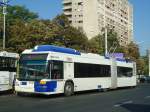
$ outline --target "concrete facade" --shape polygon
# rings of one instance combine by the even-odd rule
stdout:
[[[95,36],[102,32],[102,28],[107,27],[110,29],[114,29],[118,34],[118,39],[119,37],[120,44],[124,46],[129,44],[132,40],[133,42],[133,6],[127,1],[129,0],[63,0],[63,8],[64,14],[68,17],[71,24],[75,27],[83,30],[89,39],[90,39]]]

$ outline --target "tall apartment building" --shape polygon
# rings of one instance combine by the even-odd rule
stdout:
[[[127,1],[129,0],[63,0],[63,9],[64,13],[68,18],[70,22],[74,27],[78,28],[83,29],[83,30],[89,39],[90,39],[95,36],[102,32],[102,28],[107,27],[110,29],[114,29],[118,34],[119,40],[121,45],[126,45],[132,41],[133,39],[133,9],[132,5]]]

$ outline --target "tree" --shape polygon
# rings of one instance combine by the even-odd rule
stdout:
[[[108,51],[109,53],[113,53],[115,49],[115,52],[123,52],[123,48],[121,47],[119,43],[117,34],[114,30],[110,29],[108,29],[108,32],[107,39],[108,37],[107,41],[108,45],[107,43],[108,47]],[[105,34],[100,34],[102,35],[99,35],[95,37],[93,37],[90,41],[89,39],[90,49],[92,49],[93,54],[94,53],[98,53],[102,55],[104,55],[105,50],[104,52],[105,44]]]
[[[116,32],[112,29],[111,29],[109,30],[108,31],[108,49],[111,49],[111,47],[115,47],[116,46],[120,47],[119,41],[118,40],[118,36]]]
[[[7,15],[6,16],[7,20],[7,24],[13,24],[14,22],[14,20],[18,20],[18,19],[24,22],[29,22],[30,20],[37,19],[38,18],[38,14],[35,13],[30,11],[25,7],[24,6],[20,6],[16,5],[17,6],[8,6],[7,9]],[[1,6],[0,11],[0,12],[4,11],[3,10]],[[2,12],[0,15],[2,17],[3,16]]]
[[[138,44],[137,46],[135,43],[131,42],[128,46],[124,47],[124,52],[126,56],[127,57],[131,57],[129,58],[135,61],[138,59],[139,59],[140,56]]]
[[[143,56],[141,56],[141,60],[142,58],[144,62],[143,68],[144,66],[143,70],[143,74],[145,75],[148,75],[149,73],[149,58],[148,53],[147,51],[147,55]]]
[[[7,35],[9,35],[7,39],[6,46],[7,50],[11,50],[15,52],[20,52],[23,51],[19,49],[24,49],[24,45],[26,45],[25,37],[26,35],[26,27],[24,23],[25,22],[23,22],[20,20],[19,20],[15,22],[17,24],[12,25],[7,28],[8,30]]]
[[[50,33],[52,33],[48,30],[51,30],[46,26],[45,21],[41,20],[33,20],[31,21],[27,24],[26,25],[23,21],[19,20],[16,23],[16,24],[10,26],[9,29],[9,34],[10,36],[8,41],[9,49],[13,50],[14,51],[21,52],[25,49],[29,49],[32,48],[37,45],[44,44],[48,44],[49,42],[49,38],[51,38]]]
[[[16,52],[21,52],[25,49],[29,49],[32,48],[37,45],[48,44],[56,45],[74,48],[78,50],[85,50],[87,46],[87,38],[80,30],[75,28],[71,26],[70,25],[67,18],[63,15],[59,15],[61,16],[58,16],[51,21],[52,20],[43,20],[33,19],[28,22],[22,21],[22,19],[14,19],[14,23],[8,25],[7,30],[7,47],[6,45],[7,50],[10,50]]]
[[[94,37],[88,41],[88,46],[87,51],[89,52],[101,54],[104,54],[103,39],[101,38],[104,38],[100,35]]]
[[[30,23],[28,22],[38,18],[38,15],[35,13],[31,12],[27,9],[25,7],[19,6],[8,6],[7,10],[6,23],[6,46],[7,50],[16,50],[17,48],[19,49],[21,48],[15,47],[21,44],[18,44],[22,42],[24,45],[23,41],[24,39],[23,36],[28,32],[25,32],[26,27],[26,24]],[[1,33],[0,38],[2,41],[3,28],[3,17],[2,13],[1,13],[0,14],[0,29]],[[2,42],[1,40],[0,43],[0,49],[2,49]],[[0,11],[2,12],[2,8],[0,8]]]
[[[85,34],[80,30],[71,26],[67,17],[63,14],[62,15],[58,15],[57,17],[52,20],[55,25],[56,23],[57,27],[58,25],[56,32],[55,31],[56,34],[54,38],[54,41],[67,47],[69,47],[79,50],[85,50],[87,46],[87,42],[88,40]]]
[[[137,73],[141,75],[145,74],[144,73],[145,65],[144,59],[140,58],[136,60],[137,69]]]

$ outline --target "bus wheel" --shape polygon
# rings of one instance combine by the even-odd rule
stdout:
[[[74,87],[72,82],[66,82],[64,89],[64,92],[65,96],[71,96],[74,92]]]
[[[22,96],[25,95],[21,92],[16,92],[16,95],[18,96]]]

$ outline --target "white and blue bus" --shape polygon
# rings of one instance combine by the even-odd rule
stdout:
[[[48,95],[53,94],[63,93],[67,96],[71,95],[75,92],[80,91],[100,89],[114,89],[120,87],[131,87],[136,86],[136,67],[134,62],[129,61],[120,59],[104,57],[97,54],[87,53],[81,53],[73,49],[60,47],[49,45],[40,45],[42,46],[37,46],[33,49],[25,50],[21,55],[19,62],[19,66],[17,78],[15,84],[15,89],[17,93],[31,93],[44,94]]]
[[[0,52],[0,91],[4,91],[13,89],[14,83],[14,79],[16,75],[17,61],[19,57],[19,54],[15,53],[12,53],[4,51],[2,52]]]

